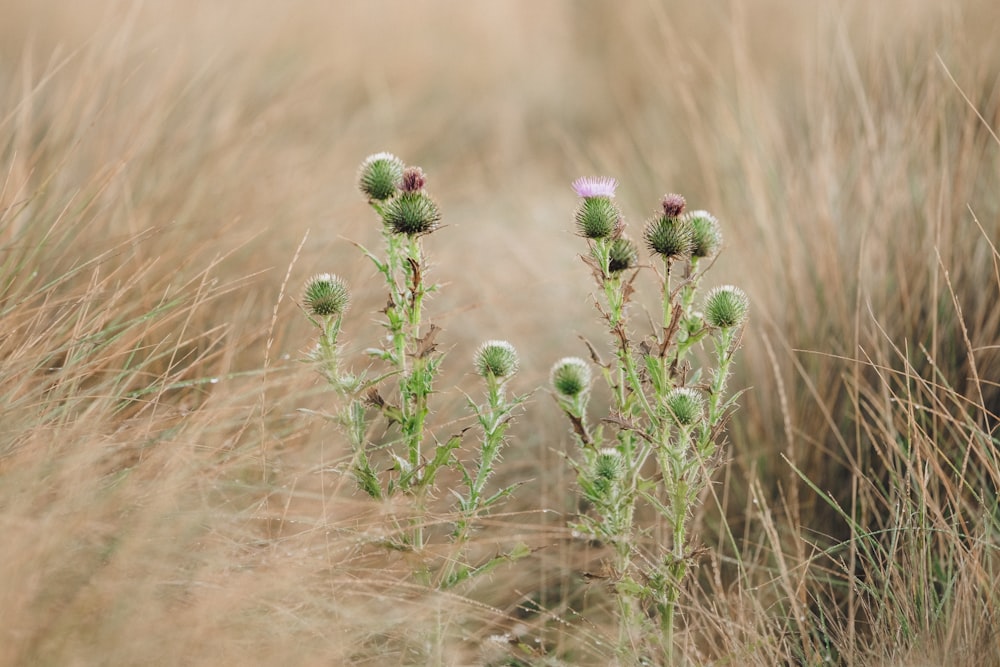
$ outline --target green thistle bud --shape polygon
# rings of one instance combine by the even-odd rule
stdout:
[[[340,316],[347,309],[350,297],[348,288],[344,280],[335,275],[326,273],[314,276],[307,281],[304,289],[303,304],[309,313],[315,316],[323,317]]]
[[[577,357],[566,357],[556,362],[552,368],[550,376],[552,385],[558,394],[567,398],[574,398],[589,389],[591,381],[591,370],[586,361]]]
[[[474,356],[474,365],[477,373],[484,378],[508,378],[517,372],[519,365],[518,355],[514,347],[509,342],[500,340],[489,340],[480,345]]]
[[[690,256],[693,248],[693,232],[691,223],[684,218],[663,215],[654,218],[648,222],[644,230],[644,240],[651,251],[662,256],[665,260],[670,261]]]
[[[606,238],[620,232],[623,225],[621,212],[609,197],[600,196],[582,199],[575,215],[576,224],[580,235],[587,238],[594,239]]]
[[[704,315],[699,311],[693,311],[690,315],[683,317],[681,324],[681,330],[689,337],[693,336],[700,332],[704,325]]]
[[[403,174],[404,164],[398,157],[386,152],[382,152],[370,156],[364,160],[359,170],[358,180],[360,189],[370,201],[383,201],[393,196],[397,191]]]
[[[635,245],[628,239],[624,237],[619,237],[613,241],[609,250],[609,264],[608,269],[612,274],[621,272],[634,267],[638,261],[637,251]]]
[[[441,216],[436,202],[422,191],[402,193],[385,203],[382,213],[383,220],[395,234],[405,234],[410,236],[428,234],[437,229]]]
[[[677,388],[670,391],[665,398],[665,403],[675,423],[680,426],[689,426],[696,423],[702,419],[704,414],[704,401],[701,395],[693,388]]]
[[[602,448],[594,461],[592,474],[595,480],[603,479],[611,482],[621,479],[625,470],[625,462],[620,452],[613,448]]]
[[[692,227],[693,239],[692,257],[697,258],[709,257],[716,253],[721,245],[722,239],[721,228],[716,218],[706,211],[701,210],[688,213],[684,215]]]
[[[706,322],[710,325],[722,329],[729,329],[740,325],[747,319],[749,307],[749,300],[746,294],[740,288],[730,285],[713,288],[707,296],[703,308]]]
[[[624,459],[618,451],[612,448],[603,448],[598,452],[597,457],[593,460],[590,472],[590,481],[593,491],[587,494],[592,501],[605,501],[613,495],[613,490],[617,482],[624,476],[625,468]]]

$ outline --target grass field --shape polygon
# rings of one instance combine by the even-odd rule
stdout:
[[[680,600],[676,662],[695,665],[1000,665],[1000,43],[994,37],[1000,9],[984,0],[628,2],[216,2],[4,0],[0,9],[0,419],[0,664],[7,665],[528,665],[603,665],[629,661],[615,650],[614,605],[600,574],[607,549],[573,537],[566,522],[576,509],[575,475],[564,459],[572,436],[546,386],[555,359],[587,353],[578,336],[604,341],[573,221],[573,178],[614,175],[627,221],[638,226],[670,191],[721,220],[725,247],[708,279],[744,287],[752,313],[730,386],[749,389],[728,426],[727,458],[693,523],[704,553]],[[374,269],[354,243],[375,247],[380,224],[356,188],[357,165],[380,150],[422,166],[443,213],[442,228],[424,240],[433,279],[443,287],[424,307],[446,355],[431,412],[442,437],[467,425],[464,394],[479,391],[470,360],[483,339],[507,339],[521,355],[516,391],[537,391],[512,425],[496,483],[526,482],[476,533],[474,550],[488,555],[522,542],[532,553],[460,588],[442,592],[412,576],[436,554],[384,549],[397,506],[367,500],[342,468],[351,451],[338,428],[317,416],[334,398],[304,359],[314,334],[297,301],[306,277],[334,271],[354,286],[344,330],[350,363],[362,366],[386,298]],[[442,492],[425,516],[430,530],[448,524],[449,495]],[[657,284],[643,274],[637,286],[652,309]]]

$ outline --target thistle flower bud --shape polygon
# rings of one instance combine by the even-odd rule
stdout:
[[[359,169],[358,180],[360,190],[371,201],[385,201],[396,193],[404,171],[404,164],[400,159],[390,153],[380,152],[366,158]]]
[[[694,311],[682,318],[681,325],[681,331],[685,334],[685,338],[696,335],[704,327],[704,315],[699,311]]]
[[[596,196],[583,199],[575,215],[575,219],[579,234],[585,238],[594,239],[606,238],[618,234],[623,225],[621,212],[608,196]]]
[[[589,474],[590,481],[587,496],[592,501],[602,503],[611,499],[616,495],[614,491],[617,484],[624,475],[626,466],[623,458],[619,452],[612,448],[603,448],[598,453],[596,457],[591,463]]]
[[[609,481],[615,481],[621,478],[625,470],[625,462],[620,452],[613,448],[602,448],[594,461],[592,474],[595,480],[601,479]]]
[[[310,314],[320,317],[340,316],[347,308],[350,296],[348,288],[344,280],[335,275],[326,273],[314,276],[306,282],[303,295],[303,304]]]
[[[684,197],[678,194],[666,194],[662,202],[662,206],[665,216],[671,218],[676,218],[682,213],[686,204]]]
[[[404,192],[386,202],[382,210],[382,217],[393,233],[413,236],[427,234],[437,229],[441,216],[436,202],[421,190],[414,192]]]
[[[619,237],[614,240],[609,249],[609,264],[608,269],[612,274],[621,272],[634,267],[638,261],[637,251],[635,245],[628,239],[624,237]]]
[[[689,426],[701,420],[704,414],[704,401],[701,395],[693,388],[675,388],[668,393],[665,399],[665,403],[674,422],[680,426]]]
[[[420,167],[406,167],[402,173],[400,189],[404,192],[416,192],[423,189],[426,181],[423,171]]]
[[[706,211],[700,210],[684,214],[692,228],[693,246],[691,255],[695,258],[709,257],[716,253],[721,245],[722,239],[721,229],[716,218]]]
[[[729,329],[740,325],[747,319],[749,307],[749,300],[744,291],[737,287],[730,285],[713,288],[708,294],[703,308],[706,322],[710,325],[722,329]]]
[[[482,377],[487,378],[491,377],[500,379],[508,378],[517,372],[519,365],[518,355],[515,348],[509,342],[500,340],[490,340],[481,344],[474,354],[474,365],[478,374]]]
[[[693,248],[693,232],[691,223],[686,219],[668,215],[662,215],[654,218],[647,223],[643,234],[647,247],[653,252],[660,255],[666,260],[671,261],[690,256]]]
[[[558,394],[567,398],[574,398],[589,389],[591,381],[591,370],[587,362],[577,357],[566,357],[556,362],[551,370],[550,377],[553,387]]]

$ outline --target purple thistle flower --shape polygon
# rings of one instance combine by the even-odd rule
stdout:
[[[571,184],[578,196],[585,199],[599,197],[613,198],[618,184],[617,180],[611,177],[580,177]]]
[[[404,192],[416,192],[422,190],[426,181],[423,171],[420,167],[406,167],[402,174],[402,180],[400,189]]]
[[[675,218],[680,215],[683,211],[686,203],[684,197],[678,194],[668,194],[664,196],[662,204],[665,215],[670,218]]]

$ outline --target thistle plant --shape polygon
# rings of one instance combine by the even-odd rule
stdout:
[[[463,480],[464,491],[452,490],[457,500],[451,541],[459,546],[460,556],[478,518],[512,493],[514,486],[492,492],[487,485],[499,461],[509,422],[528,396],[507,397],[507,384],[518,368],[517,352],[508,342],[495,340],[484,343],[475,354],[474,367],[486,384],[486,402],[479,404],[469,398],[470,411],[482,430],[482,442],[472,461],[461,461],[456,454],[466,431],[439,440],[428,427],[429,405],[444,356],[435,341],[441,328],[424,322],[424,302],[439,287],[428,280],[422,239],[439,228],[441,216],[437,202],[425,191],[426,178],[421,168],[409,166],[388,152],[369,156],[359,168],[358,187],[379,217],[384,254],[379,255],[359,245],[383,279],[388,296],[380,324],[386,331],[383,345],[365,350],[373,365],[357,374],[341,367],[339,335],[350,296],[345,281],[331,274],[321,274],[307,281],[302,298],[304,311],[319,331],[317,343],[310,356],[329,385],[340,395],[341,408],[334,418],[348,435],[353,453],[350,469],[361,491],[379,501],[401,493],[412,500],[414,511],[401,540],[391,546],[419,551],[426,545],[427,501],[437,496],[436,480],[440,471],[450,469]],[[474,568],[458,564],[459,558],[452,558],[439,576],[438,587],[449,587],[524,551],[520,548]],[[373,425],[379,418],[388,425],[387,441],[373,441]]]
[[[429,411],[428,400],[443,357],[434,341],[439,329],[432,324],[424,330],[422,319],[423,304],[427,295],[437,290],[437,286],[426,281],[426,268],[421,239],[438,228],[441,217],[438,206],[425,190],[425,178],[420,167],[405,167],[401,160],[388,153],[380,153],[366,158],[359,171],[359,187],[381,219],[385,253],[384,259],[361,247],[385,280],[388,296],[382,323],[388,334],[386,346],[367,350],[370,356],[385,362],[398,380],[398,404],[388,404],[375,387],[369,393],[370,402],[399,427],[403,452],[393,453],[398,475],[387,483],[385,492],[390,494],[395,490],[413,491],[421,509],[424,490],[431,483],[438,468],[450,460],[448,452],[459,445],[453,438],[438,446],[432,459],[425,463],[423,452],[426,419]],[[360,459],[367,459],[368,453],[363,451],[358,454]],[[415,542],[418,547],[422,541],[418,532]],[[361,465],[370,465],[370,461],[362,460]]]
[[[309,279],[305,286],[302,299],[305,310],[311,322],[320,329],[320,336],[312,356],[320,365],[321,372],[332,383],[340,380],[337,347],[337,341],[345,312],[349,304],[350,298],[349,290],[344,280],[334,274],[319,274]]]
[[[368,400],[362,397],[361,390],[366,385],[364,376],[359,377],[341,370],[339,358],[339,340],[344,314],[350,302],[349,288],[343,278],[328,273],[315,275],[307,281],[303,290],[302,305],[310,322],[319,329],[318,340],[308,356],[327,382],[346,402],[335,420],[341,424],[348,436],[355,454],[354,472],[360,486],[376,499],[382,497],[382,490],[376,473],[367,456],[357,454],[364,451],[368,428],[366,412]]]
[[[518,371],[519,361],[515,348],[508,341],[492,340],[485,342],[477,349],[474,360],[475,371],[483,380],[486,386],[486,402],[478,405],[470,397],[469,405],[477,420],[483,436],[482,445],[473,471],[463,470],[467,494],[459,495],[459,507],[464,515],[457,528],[460,533],[466,531],[470,520],[479,512],[489,507],[512,491],[512,487],[502,489],[490,496],[485,495],[487,482],[495,471],[495,464],[499,461],[501,449],[505,443],[504,435],[517,408],[527,399],[527,395],[508,398],[506,388],[508,381]]]
[[[459,465],[465,491],[453,490],[459,514],[452,537],[461,550],[468,543],[474,521],[479,516],[511,495],[518,485],[510,485],[491,492],[486,485],[494,474],[506,442],[505,435],[510,423],[521,406],[529,398],[529,394],[508,396],[506,386],[519,367],[519,360],[516,350],[508,341],[490,340],[483,343],[476,351],[473,362],[476,373],[484,381],[486,392],[485,402],[479,403],[467,396],[469,409],[475,417],[482,436],[477,456],[470,466]],[[519,545],[514,551],[493,558],[475,568],[461,565],[463,558],[454,558],[442,581],[442,587],[450,587],[471,576],[487,572],[504,561],[523,557],[528,553],[525,547]]]
[[[589,507],[573,528],[581,535],[612,547],[613,591],[618,602],[620,651],[630,653],[648,636],[651,622],[658,626],[659,642],[668,664],[672,661],[677,610],[684,579],[695,562],[688,529],[693,509],[700,503],[719,464],[725,426],[739,395],[728,396],[726,382],[750,310],[746,295],[736,286],[711,289],[698,310],[695,303],[703,275],[720,250],[722,239],[718,221],[704,210],[686,214],[684,198],[675,194],[665,196],[658,211],[646,222],[641,236],[654,261],[640,267],[636,247],[625,234],[626,224],[614,199],[618,182],[608,177],[580,178],[572,184],[581,201],[574,217],[578,233],[588,241],[588,252],[583,258],[590,267],[598,289],[594,304],[609,334],[614,359],[604,363],[596,346],[588,342],[591,360],[610,391],[610,413],[595,420],[587,414],[593,379],[591,364],[577,357],[566,357],[552,366],[551,383],[559,406],[570,421],[578,448],[571,460],[577,472],[579,491]],[[638,339],[632,331],[629,308],[640,269],[653,271],[660,286],[662,306],[655,329]],[[650,508],[667,530],[664,540],[648,540],[652,526],[641,525],[637,518],[640,508]]]

